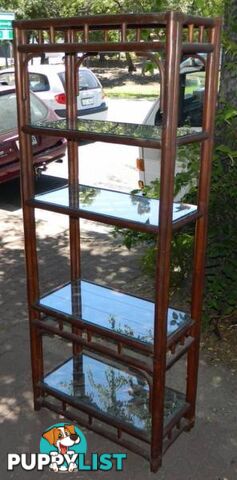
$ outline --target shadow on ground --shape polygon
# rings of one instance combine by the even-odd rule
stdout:
[[[32,397],[28,324],[27,317],[23,238],[21,218],[17,215],[0,210],[1,229],[0,240],[1,255],[0,270],[1,283],[0,298],[1,319],[0,328],[1,389],[0,410],[1,434],[0,464],[1,478],[21,480],[29,478],[52,479],[52,474],[47,471],[26,473],[18,467],[14,472],[7,472],[7,452],[38,452],[41,433],[51,425],[60,421],[57,415],[42,409],[38,412],[33,412]],[[160,480],[235,480],[237,473],[236,402],[237,395],[235,377],[232,372],[220,367],[209,367],[203,358],[200,365],[200,374],[197,423],[195,429],[188,434],[183,434],[165,455],[162,469],[155,475],[150,473],[148,464],[141,458],[129,452],[124,471],[120,472],[80,472],[80,478],[119,478],[123,480],[153,478]],[[118,242],[111,243],[102,233],[89,231],[83,232],[82,271],[85,278],[126,290],[132,289],[133,283],[140,276],[139,252],[131,254],[119,246]],[[69,279],[69,257],[67,232],[60,231],[54,235],[49,235],[49,227],[42,222],[44,235],[39,236],[39,256],[42,291],[50,289]],[[84,429],[90,452],[119,452],[124,450],[111,442]],[[47,345],[53,343],[46,340],[46,357],[52,355],[60,359],[61,354],[56,341],[53,353]],[[75,478],[75,474],[67,474],[68,479]]]
[[[15,212],[21,208],[20,187],[20,182],[19,178],[14,180],[1,184],[0,191],[0,209],[5,210],[11,212]],[[48,191],[53,189],[60,188],[67,184],[67,180],[60,178],[44,174],[44,175],[40,176],[40,182],[36,178],[35,184],[35,188],[36,194]]]

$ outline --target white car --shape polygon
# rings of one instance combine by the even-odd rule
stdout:
[[[29,65],[28,70],[29,70],[30,88],[42,100],[61,117],[65,117],[66,113],[65,77],[65,69],[64,64],[48,65]],[[107,110],[108,108],[102,86],[100,82],[91,70],[84,67],[80,67],[79,72],[79,95],[77,100],[78,116],[86,115],[90,119],[94,119],[105,120],[107,116]],[[15,75],[14,68],[9,68],[0,71],[0,84],[4,85],[15,86]]]
[[[203,63],[198,60],[188,59],[181,64],[180,73],[180,99],[179,118],[178,127],[190,127],[197,132],[201,130],[203,106],[204,86],[204,80]],[[160,150],[142,147],[139,147],[139,157],[137,160],[137,168],[139,172],[139,186],[142,187],[149,184],[156,179],[160,177]],[[160,110],[160,99],[158,98],[152,105],[143,122],[145,125],[161,125],[162,121],[162,113]],[[184,164],[177,156],[175,174],[184,170]],[[182,190],[176,198],[178,201],[188,189],[188,188]]]

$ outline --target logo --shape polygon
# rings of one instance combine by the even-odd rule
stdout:
[[[29,454],[23,453],[19,454],[15,453],[8,453],[8,471],[14,471],[18,466],[25,471],[30,471],[34,470],[41,471],[46,468],[54,472],[67,472],[90,471],[110,471],[114,469],[117,471],[122,471],[124,462],[127,458],[127,454],[117,453],[105,453],[99,454],[95,453],[91,453],[89,458],[86,457],[87,449],[87,443],[85,435],[78,427],[68,423],[57,423],[43,432],[40,441],[40,453],[33,453]]]
[[[52,427],[43,433],[40,443],[40,453],[49,455],[52,461],[49,466],[50,470],[55,472],[62,471],[67,471],[71,472],[79,470],[77,460],[80,454],[85,455],[87,450],[87,443],[84,434],[78,428],[71,424],[60,423],[52,426]]]

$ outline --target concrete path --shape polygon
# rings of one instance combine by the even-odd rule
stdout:
[[[44,409],[38,412],[33,412],[27,313],[25,297],[25,279],[22,225],[20,215],[8,208],[0,210],[1,231],[0,236],[0,273],[1,279],[0,302],[1,315],[0,332],[0,390],[0,420],[1,426],[0,443],[0,478],[4,480],[12,479],[17,480],[38,479],[43,480],[56,478],[56,474],[50,473],[46,468],[44,472],[25,472],[18,468],[13,472],[7,472],[7,453],[37,452],[41,435],[44,430],[60,420],[58,416]],[[162,468],[157,474],[150,474],[148,462],[129,452],[124,471],[111,473],[101,472],[67,474],[67,479],[82,478],[86,480],[114,478],[143,480],[148,478],[160,480],[237,480],[237,385],[235,372],[224,368],[208,366],[205,359],[201,357],[196,426],[189,434],[182,434],[165,455]],[[87,278],[106,283],[112,282],[116,288],[124,288],[139,275],[138,253],[134,257],[116,243],[112,249],[103,232],[92,232],[88,228],[84,230],[83,263],[87,273]],[[55,268],[62,282],[68,279],[68,249],[67,234],[62,227],[58,228],[42,220],[38,220],[41,226],[39,237],[40,279],[47,289],[55,286]],[[86,436],[90,452],[113,452],[124,451],[111,442],[93,433],[83,429]]]

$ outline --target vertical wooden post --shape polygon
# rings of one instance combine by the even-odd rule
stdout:
[[[77,90],[76,79],[77,79],[76,72],[76,54],[66,54],[65,63],[65,72],[66,94],[67,104],[66,111],[68,126],[69,129],[74,129],[77,121],[77,99],[76,94]],[[78,186],[78,176],[79,172],[78,163],[78,146],[76,141],[72,140],[68,140],[68,164],[69,186],[69,192],[70,206],[78,208],[79,191]],[[71,279],[72,281],[78,278],[80,274],[80,242],[79,219],[70,217],[70,249],[71,271]],[[67,43],[73,42],[74,35],[70,28],[67,32]]]
[[[211,167],[213,151],[215,121],[214,123],[216,104],[218,81],[218,68],[220,60],[220,41],[221,19],[215,19],[215,25],[211,30],[210,40],[214,47],[214,51],[208,55],[206,66],[206,75],[204,105],[203,118],[203,130],[208,133],[208,139],[203,142],[201,148],[201,161],[200,178],[198,200],[198,207],[202,215],[196,223],[193,276],[192,291],[192,300],[191,315],[195,322],[192,332],[194,338],[194,342],[188,352],[187,381],[187,391],[186,395],[187,401],[191,406],[187,416],[190,422],[190,427],[194,424],[195,410],[197,389],[198,369],[200,339],[201,327],[202,302],[205,272],[205,256],[207,240],[208,212],[208,204],[211,174]]]
[[[40,390],[37,385],[43,374],[42,338],[37,328],[32,322],[34,319],[39,317],[39,313],[32,310],[32,306],[39,298],[39,284],[38,273],[37,250],[35,216],[34,209],[27,205],[27,201],[33,197],[34,193],[34,176],[32,158],[32,149],[31,136],[23,133],[22,130],[23,125],[30,123],[30,101],[29,82],[27,66],[27,56],[19,53],[18,46],[26,42],[26,34],[20,29],[15,27],[15,66],[17,98],[17,105],[19,132],[19,136],[21,156],[20,160],[21,164],[21,197],[23,213],[25,248],[25,256],[27,275],[27,291],[29,314],[29,322],[31,345],[32,380],[33,384],[34,402],[34,408],[38,410],[39,406],[37,400],[40,395]]]
[[[65,60],[65,79],[66,83],[67,115],[68,128],[73,129],[75,128],[77,120],[77,94],[78,90],[77,59],[77,54],[67,54]],[[79,218],[74,218],[70,216],[69,222],[70,238],[70,257],[71,271],[72,293],[72,308],[74,308],[73,298],[76,297],[75,292],[75,288],[77,291],[77,286],[74,282],[79,279],[80,275],[80,222]],[[79,205],[79,179],[78,150],[78,145],[76,141],[72,140],[68,140],[68,164],[69,186],[69,198],[70,206],[77,209]],[[74,31],[68,28],[66,41],[71,44],[74,40]],[[80,346],[75,344],[73,347],[73,353],[76,355],[80,350]],[[72,326],[72,332],[79,334],[80,330]],[[79,304],[74,307],[79,308]],[[79,314],[78,311],[73,313]]]
[[[157,260],[156,275],[156,300],[154,338],[153,385],[152,402],[152,428],[151,451],[151,468],[153,472],[157,471],[162,462],[163,424],[165,385],[166,359],[167,331],[167,318],[169,295],[169,285],[170,255],[172,232],[172,221],[174,186],[174,179],[176,152],[176,142],[178,115],[179,91],[179,70],[181,54],[181,41],[182,25],[179,14],[170,11],[167,15],[167,32],[166,49],[164,96],[163,128],[162,133],[161,168],[160,176],[161,180],[160,205],[159,216],[159,234]]]

